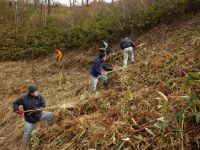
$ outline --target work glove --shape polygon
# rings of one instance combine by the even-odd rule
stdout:
[[[103,84],[106,89],[107,89],[110,81],[109,77],[107,80],[105,80]]]
[[[19,115],[23,115],[23,110],[19,109],[15,112]]]
[[[108,71],[113,71],[113,68],[112,67],[108,67]]]

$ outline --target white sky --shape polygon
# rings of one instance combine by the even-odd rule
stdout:
[[[58,2],[62,4],[69,5],[69,0],[55,0],[53,1]],[[76,0],[77,2],[77,4],[81,4],[81,0]],[[110,2],[111,2],[111,0],[105,0],[103,1]],[[93,1],[94,0],[89,0],[89,2]],[[83,0],[85,1],[87,0]]]

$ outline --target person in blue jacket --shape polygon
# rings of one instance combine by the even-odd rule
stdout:
[[[98,80],[102,80],[103,81],[103,85],[106,87],[108,87],[109,82],[109,78],[107,76],[103,75],[102,74],[102,70],[108,71],[112,71],[113,70],[112,67],[108,67],[105,65],[106,55],[105,53],[100,53],[95,59],[90,70],[91,81],[90,84],[90,90],[91,92],[95,92],[96,91],[96,87],[98,82]]]

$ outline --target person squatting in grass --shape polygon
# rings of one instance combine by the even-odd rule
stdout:
[[[54,120],[54,116],[52,112],[47,112],[39,110],[36,109],[46,108],[45,107],[45,101],[43,96],[39,94],[38,88],[35,86],[29,86],[28,90],[28,94],[23,96],[16,100],[13,104],[13,111],[19,115],[23,115],[24,113],[25,124],[24,122],[25,129],[24,127],[23,141],[22,141],[24,146],[28,145],[29,140],[32,132],[35,128],[36,123],[42,120],[47,120],[48,124],[51,125],[53,124]],[[32,112],[23,112],[28,110],[36,110]],[[19,106],[23,106],[23,110],[19,108]]]
[[[108,67],[105,65],[106,55],[106,54],[101,52],[98,56],[97,55],[91,67],[90,72],[91,81],[90,82],[90,92],[94,92],[96,91],[96,87],[98,82],[98,80],[102,80],[103,81],[103,85],[106,87],[108,87],[109,82],[109,78],[107,76],[103,75],[102,74],[102,70],[108,71],[112,71],[113,70],[112,67]]]
[[[63,56],[62,52],[60,50],[56,50],[56,58],[57,62],[61,61]]]

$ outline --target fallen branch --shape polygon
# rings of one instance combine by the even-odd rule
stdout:
[[[137,44],[136,48],[139,48],[145,45],[146,45],[146,43],[142,43],[138,45]]]
[[[105,74],[107,74],[112,73],[117,71],[126,69],[132,65],[130,65],[128,66],[119,68],[112,71],[105,72]]]
[[[36,109],[23,111],[25,112],[23,113],[31,112],[40,111],[48,109],[55,109],[56,108],[61,109],[70,108],[74,108],[74,105],[70,104],[72,105],[68,104],[64,104],[60,106],[48,107]]]

